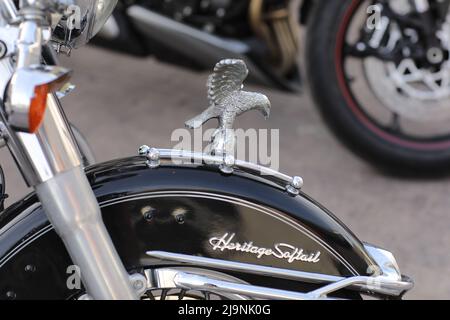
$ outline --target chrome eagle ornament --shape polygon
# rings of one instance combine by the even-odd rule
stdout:
[[[235,150],[235,137],[233,127],[236,117],[250,110],[258,110],[267,118],[269,118],[271,106],[269,99],[264,94],[243,91],[243,82],[247,77],[249,72],[244,61],[236,59],[225,59],[216,64],[214,71],[209,77],[207,85],[209,106],[204,112],[185,123],[187,127],[193,129],[198,128],[211,119],[216,118],[219,120],[219,127],[213,135],[213,140],[211,150],[211,154],[233,157]]]

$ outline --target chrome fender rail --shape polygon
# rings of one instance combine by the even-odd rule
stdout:
[[[244,263],[173,253],[157,251],[150,251],[146,254],[153,258],[180,263],[191,266],[216,269],[226,271],[234,271],[306,282],[311,283],[323,284],[324,286],[307,293],[288,291],[218,280],[188,272],[169,269],[158,269],[155,273],[156,282],[163,286],[194,290],[206,290],[219,293],[230,293],[257,298],[270,299],[308,300],[327,299],[330,294],[342,289],[349,289],[367,293],[376,293],[396,297],[400,296],[413,287],[413,282],[403,279],[401,275],[393,276],[390,270],[383,272],[377,276],[366,276],[342,277],[269,267]]]
[[[149,148],[149,146],[144,145],[139,148],[139,155],[147,157],[147,165],[151,168],[156,168],[161,164],[161,160],[166,160],[176,164],[186,165],[199,164],[207,164],[216,166],[223,172],[227,174],[232,174],[234,169],[238,169],[244,172],[256,174],[265,177],[272,182],[277,184],[293,196],[298,195],[303,185],[303,180],[301,177],[297,176],[292,177],[269,168],[252,163],[236,159],[233,157],[228,156],[224,157],[182,150]]]

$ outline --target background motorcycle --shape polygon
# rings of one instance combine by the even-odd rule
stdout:
[[[58,50],[84,44],[108,14],[108,7],[100,1],[77,1],[86,22],[78,32],[68,29],[63,17],[53,30],[49,29],[50,14],[64,14],[67,1],[23,1],[24,7],[18,13],[11,1],[0,2],[0,34],[4,54],[0,62],[0,86],[5,93],[1,102],[2,135],[28,183],[36,191],[0,213],[0,299],[71,299],[86,298],[85,293],[96,299],[169,298],[287,298],[291,299],[335,297],[359,298],[361,293],[378,294],[387,298],[398,298],[412,287],[412,283],[401,275],[392,253],[362,243],[335,217],[300,191],[303,180],[243,161],[225,162],[224,157],[142,147],[138,156],[96,165],[84,171],[81,166],[81,160],[57,96],[46,90],[67,81],[69,71],[57,66],[41,65],[41,47],[52,38]],[[68,285],[68,270],[78,265],[85,288]],[[214,75],[219,83],[228,77],[226,68]],[[191,160],[204,160],[208,161],[194,166]],[[241,90],[242,79],[235,86],[236,91]],[[231,66],[242,63],[224,61]],[[270,228],[270,235],[260,232]],[[228,88],[218,85],[215,89]]]
[[[202,70],[209,69],[217,60],[227,57],[241,58],[248,64],[254,79],[261,83],[296,93],[301,89],[299,54],[303,46],[306,53],[306,75],[315,100],[327,122],[335,134],[353,150],[375,164],[400,169],[438,170],[447,168],[450,161],[450,133],[447,123],[450,118],[449,49],[450,17],[448,11],[449,1],[425,0],[374,1],[352,0],[327,1],[323,0],[288,1],[282,0],[197,0],[183,1],[140,0],[136,1],[122,1],[96,43],[117,50],[142,56],[153,55],[160,60]],[[298,21],[307,27],[306,44],[300,43],[298,35]]]
[[[217,61],[229,57],[239,58],[245,61],[250,70],[251,77],[261,83],[291,91],[300,90],[300,76],[297,62],[298,52],[298,34],[290,9],[291,1],[280,0],[272,1],[258,0],[251,1],[120,1],[113,17],[108,22],[94,42],[94,43],[127,53],[142,56],[153,55],[163,61],[199,70],[210,70]]]

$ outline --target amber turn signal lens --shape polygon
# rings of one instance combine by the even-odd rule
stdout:
[[[49,90],[49,84],[44,84],[46,85],[41,85],[35,88],[35,95],[31,102],[29,113],[29,131],[34,134],[39,128],[44,118]]]

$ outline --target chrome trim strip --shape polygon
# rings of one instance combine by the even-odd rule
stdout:
[[[174,282],[177,286],[177,287],[189,290],[198,290],[222,293],[229,293],[242,295],[262,299],[306,300],[314,298],[306,294],[290,291],[250,285],[234,283],[226,281],[218,280],[194,274],[182,272],[177,272],[174,277]]]
[[[179,263],[231,271],[249,273],[263,276],[278,277],[290,280],[301,280],[313,283],[336,282],[345,279],[344,277],[332,276],[323,274],[311,273],[300,271],[263,266],[237,262],[195,256],[159,251],[148,251],[147,255],[153,258],[170,261],[175,261]]]
[[[182,164],[185,165],[189,164],[202,163],[220,166],[224,162],[224,158],[221,156],[215,156],[207,154],[181,150],[163,149],[157,149],[159,152],[159,158],[163,160],[169,160],[178,165]],[[263,166],[241,160],[235,160],[233,167],[248,173],[259,173],[260,176],[265,176],[270,177],[272,182],[278,183],[280,187],[285,188],[292,183],[293,177]]]
[[[188,264],[192,266],[211,268],[231,271],[242,272],[264,276],[275,277],[292,280],[303,281],[311,283],[323,283],[327,285],[310,293],[310,298],[323,298],[328,294],[344,288],[349,288],[367,292],[374,292],[387,295],[399,296],[413,287],[412,282],[399,280],[394,280],[382,275],[372,277],[358,276],[346,278],[293,270],[276,268],[244,263],[215,259],[158,251],[148,251],[147,255],[154,258]]]

